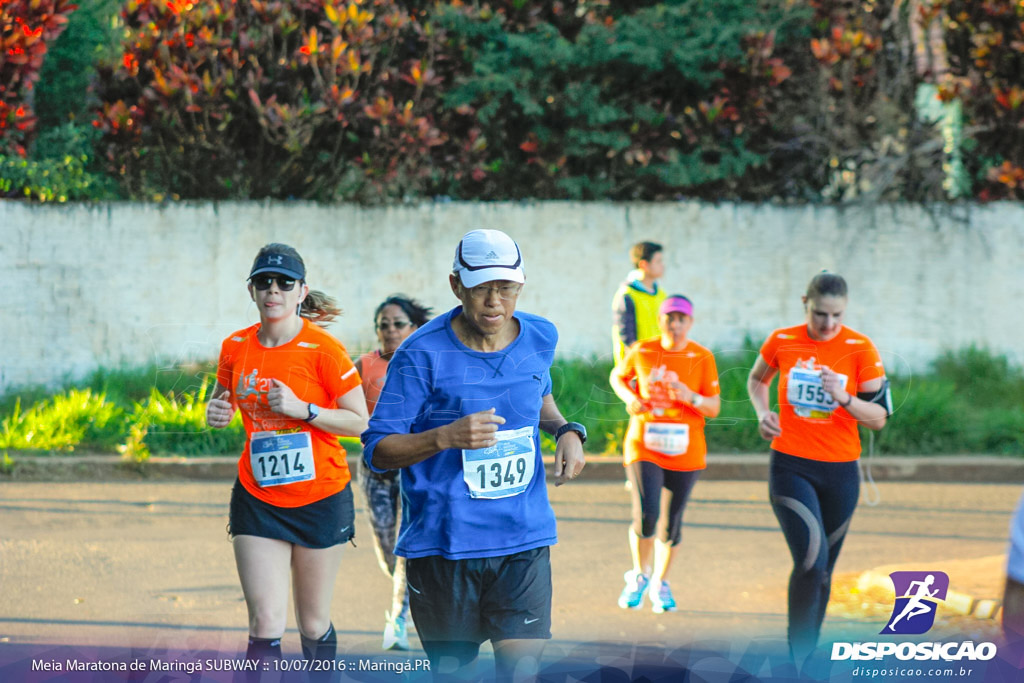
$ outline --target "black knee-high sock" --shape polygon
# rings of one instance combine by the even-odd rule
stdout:
[[[281,638],[259,638],[249,635],[245,659],[257,662],[257,671],[246,671],[244,679],[247,683],[259,681],[264,670],[263,663],[272,660],[282,660]],[[236,675],[235,680],[240,679]]]
[[[246,659],[253,660],[282,659],[281,638],[259,638],[250,636],[248,640],[248,645],[246,653]]]
[[[302,650],[305,658],[310,661],[325,661],[333,663],[336,656],[337,646],[337,635],[332,622],[326,631],[320,638],[312,639],[300,635]],[[317,667],[311,667],[309,681],[327,681],[331,679],[333,668],[330,664],[322,664]]]

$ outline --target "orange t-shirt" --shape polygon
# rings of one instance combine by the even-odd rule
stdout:
[[[361,355],[358,363],[367,405],[368,413],[372,415],[383,386],[389,361],[381,357],[380,349]]]
[[[768,365],[779,370],[779,408],[781,435],[771,442],[772,449],[791,455],[826,462],[847,462],[859,459],[861,450],[857,421],[822,390],[820,382],[820,366],[825,365],[846,378],[845,390],[854,396],[864,382],[884,377],[885,373],[878,351],[868,337],[843,326],[835,337],[828,341],[815,341],[808,335],[806,324],[774,331],[761,347],[760,354]]]
[[[301,332],[287,344],[272,348],[262,347],[257,337],[259,323],[234,333],[225,339],[222,345],[217,374],[218,383],[231,391],[231,400],[240,408],[247,438],[239,463],[239,480],[252,495],[269,504],[287,508],[310,504],[342,490],[351,478],[344,451],[336,436],[300,419],[289,418],[270,410],[266,398],[275,378],[287,385],[300,400],[333,409],[338,399],[362,382],[342,343],[321,328],[304,319]],[[256,458],[250,458],[254,438],[259,440]],[[263,474],[258,478],[253,470],[254,464]],[[270,484],[261,487],[259,478]]]
[[[624,465],[640,460],[652,462],[665,469],[679,471],[699,470],[706,468],[706,444],[704,434],[705,417],[689,404],[672,398],[669,391],[669,381],[679,381],[703,396],[714,396],[720,393],[716,363],[711,351],[691,340],[680,351],[669,351],[662,348],[660,336],[639,341],[632,345],[615,369],[616,374],[628,384],[635,377],[639,397],[652,405],[652,411],[631,417],[624,445]]]

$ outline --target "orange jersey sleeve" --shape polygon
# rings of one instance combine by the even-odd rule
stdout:
[[[383,386],[388,365],[388,360],[381,358],[379,350],[362,355],[358,361],[361,368],[362,384],[365,394],[368,413],[372,415]]]
[[[820,367],[827,366],[840,375],[846,391],[855,395],[863,383],[883,377],[885,373],[879,353],[869,338],[844,326],[835,337],[827,341],[816,341],[807,334],[806,324],[774,331],[761,347],[760,354],[765,362],[779,371],[779,412],[782,434],[771,442],[772,448],[787,454],[819,461],[846,462],[858,459],[860,455],[860,441],[856,420],[820,388]]]
[[[651,405],[651,411],[631,417],[624,444],[624,464],[642,460],[652,462],[668,470],[685,471],[704,469],[706,465],[705,417],[674,394],[670,382],[679,381],[703,396],[714,396],[720,393],[718,374],[713,354],[707,349],[691,340],[681,351],[668,351],[662,348],[659,337],[638,342],[632,347],[624,360],[622,377],[635,376],[640,397]]]
[[[343,489],[351,479],[345,456],[336,436],[300,419],[293,419],[272,411],[267,402],[267,396],[276,379],[288,386],[300,400],[327,408],[335,408],[340,397],[361,384],[361,379],[343,345],[328,333],[305,320],[303,329],[293,340],[279,347],[264,348],[257,339],[258,324],[225,338],[218,368],[218,381],[231,390],[232,398],[240,410],[247,435],[246,443],[239,461],[239,479],[249,492],[264,502],[281,507],[296,507],[320,500]],[[304,439],[303,454],[309,449],[310,465],[303,460],[301,474],[293,471],[286,472],[291,478],[310,477],[292,482],[285,476],[274,478],[267,474],[268,467],[277,473],[277,452],[272,450],[273,463],[252,454],[253,438],[269,439],[275,435],[282,441]],[[281,466],[294,466],[299,460],[283,460]],[[254,473],[254,465],[262,470],[259,477]]]

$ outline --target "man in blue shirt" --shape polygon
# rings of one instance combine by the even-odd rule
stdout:
[[[362,434],[365,462],[375,471],[402,469],[403,522],[395,553],[408,558],[407,573],[412,615],[435,674],[470,674],[482,641],[492,641],[498,678],[535,674],[546,639],[550,638],[551,577],[548,547],[557,541],[554,515],[548,499],[538,429],[554,434],[557,442],[554,473],[556,486],[577,476],[584,466],[583,443],[587,435],[581,424],[566,422],[553,400],[550,370],[558,335],[554,326],[544,318],[514,310],[525,279],[520,247],[502,231],[477,229],[464,235],[457,248],[449,285],[461,305],[427,323],[402,343],[389,364],[386,380],[367,431]]]

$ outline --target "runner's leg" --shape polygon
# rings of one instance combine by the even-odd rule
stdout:
[[[700,475],[700,471],[693,471],[681,472],[664,470],[664,486],[669,492],[667,535],[667,541],[658,540],[655,545],[655,558],[652,573],[652,586],[655,587],[664,579],[681,543],[682,531],[682,519],[685,508],[693,488]]]
[[[326,548],[318,549],[294,546],[292,561],[292,570],[296,620],[300,633],[304,656],[311,661],[333,661],[336,655],[337,641],[330,614],[334,588],[343,553],[344,546],[340,544]],[[316,664],[313,673],[324,674],[319,676],[310,676],[310,681],[329,680],[333,668]]]
[[[817,492],[803,470],[804,464],[795,461],[800,459],[773,451],[771,461],[769,487],[771,504],[787,542],[794,565],[790,577],[788,593],[789,597],[788,634],[791,653],[799,664],[816,647],[818,636],[819,614],[823,614],[824,608],[820,603],[823,596],[827,599],[828,565],[827,538],[824,529]]]
[[[404,557],[394,556],[394,540],[390,551],[394,559],[394,566],[392,574],[392,615],[398,615],[404,618],[408,616],[409,606],[408,592],[406,585],[406,561]],[[400,483],[398,477],[392,482],[391,491],[391,498],[393,506],[392,519],[393,517],[392,538],[397,538],[399,530],[401,517],[401,504]]]
[[[664,485],[664,470],[653,463],[641,461],[629,464],[633,474],[634,485],[631,492],[633,503],[633,520],[631,542],[635,535],[636,541],[636,551],[634,555],[634,570],[650,577],[652,571],[654,550],[654,542],[661,505],[661,492]]]
[[[239,576],[249,615],[249,634],[261,638],[280,638],[284,633],[286,622],[292,545],[284,541],[247,535],[238,535],[233,538],[234,553]]]
[[[286,628],[291,544],[280,540],[247,535],[235,535],[232,541],[237,569],[248,612],[249,634],[246,658],[263,662],[273,659],[281,659],[281,639]]]
[[[374,532],[374,547],[381,570],[390,578],[393,576],[395,563],[394,551],[398,519],[396,515],[398,489],[397,478],[388,478],[366,470],[362,478],[362,487],[366,499],[369,516]]]
[[[475,680],[479,647],[485,638],[481,635],[480,620],[481,565],[487,560],[449,560],[440,556],[407,559],[406,567],[411,613],[416,623],[422,646],[430,662],[430,669],[435,680]]]
[[[539,670],[541,657],[547,641],[550,637],[552,589],[550,557],[549,548],[543,547],[495,559],[488,564],[494,570],[487,575],[494,579],[484,590],[481,602],[481,616],[485,634],[491,641],[494,649],[496,680],[504,682],[534,680]]]
[[[858,502],[860,484],[859,471],[856,461],[846,463],[813,463],[821,472],[815,483],[819,497],[824,531],[827,541],[827,573],[820,587],[819,608],[817,616],[817,629],[820,630],[831,591],[831,577]]]
[[[534,639],[505,639],[492,642],[495,660],[496,681],[505,682],[516,682],[529,680],[533,681],[539,671],[541,657],[546,644],[546,640]]]
[[[339,544],[328,548],[317,549],[294,546],[292,565],[296,620],[300,633],[307,638],[317,638],[324,634],[331,623],[330,610],[335,585],[342,558],[344,546]]]

